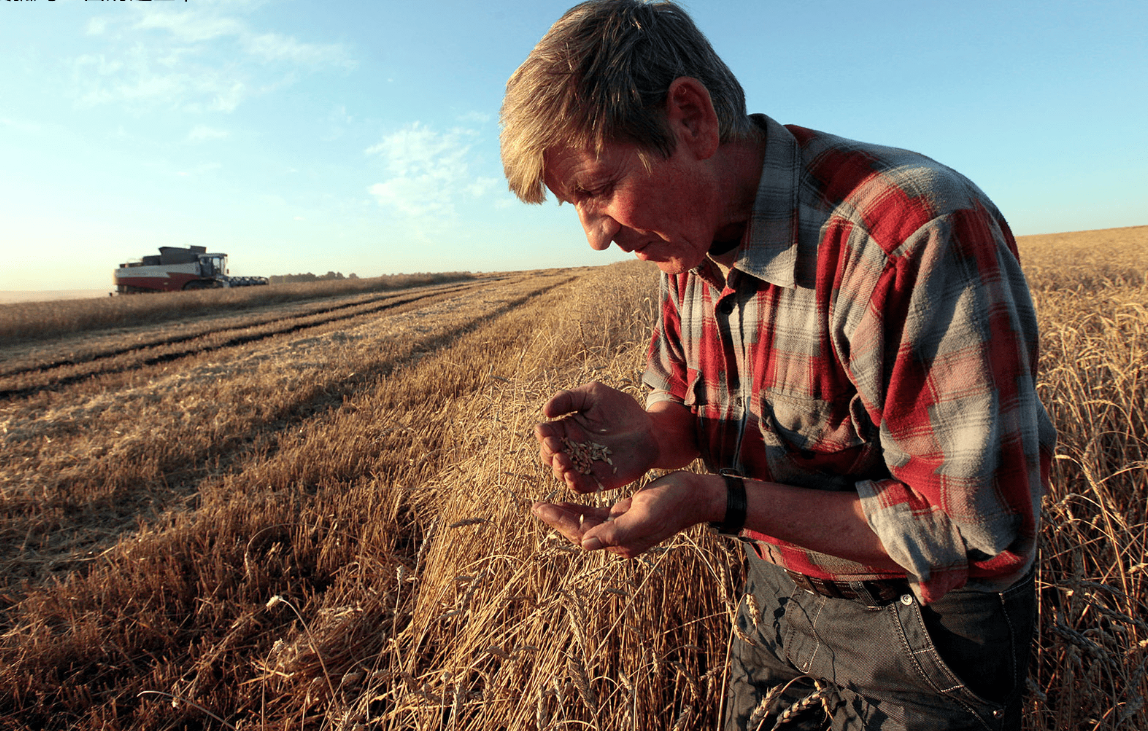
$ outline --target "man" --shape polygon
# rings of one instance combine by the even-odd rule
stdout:
[[[644,409],[624,394],[595,383],[560,392],[547,403],[537,432],[542,462],[576,492],[624,487],[654,468],[678,470],[700,455],[711,474],[674,471],[607,510],[565,503],[535,505],[533,514],[583,547],[630,557],[701,521],[740,538],[748,545],[747,593],[737,621],[752,643],[734,642],[726,727],[754,729],[817,687],[837,729],[1017,728],[1034,618],[1033,569],[1040,507],[1056,435],[1035,393],[1036,319],[1010,230],[996,208],[969,180],[928,158],[747,115],[741,87],[685,13],[670,2],[595,0],[571,9],[555,24],[509,81],[502,112],[502,156],[510,187],[523,201],[541,203],[547,190],[576,208],[591,247],[602,251],[613,244],[661,268],[661,304],[644,381],[651,391]],[[563,441],[600,443],[611,450],[612,467],[597,461],[589,476],[576,469]],[[826,712],[816,708],[792,719],[823,727]],[[762,704],[773,688],[784,688],[780,703]]]

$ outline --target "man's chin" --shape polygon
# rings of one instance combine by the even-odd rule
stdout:
[[[660,270],[668,275],[676,275],[685,273],[697,266],[701,262],[693,263],[687,262],[680,259],[673,259],[666,261],[656,261],[655,263]]]
[[[696,261],[690,261],[688,257],[676,256],[672,255],[668,258],[661,258],[660,252],[645,248],[633,251],[635,257],[641,261],[655,263],[661,271],[669,275],[682,274],[699,265],[704,258],[704,253]]]

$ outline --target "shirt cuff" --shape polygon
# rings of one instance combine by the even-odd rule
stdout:
[[[677,397],[668,391],[660,389],[653,389],[647,395],[645,405],[647,410],[654,404],[667,401],[679,404],[684,404],[684,400]]]
[[[958,528],[942,510],[928,503],[905,483],[892,479],[868,480],[855,483],[870,528],[877,534],[889,556],[907,572],[911,587],[923,605],[936,601],[949,591],[964,586],[968,579],[967,547]]]

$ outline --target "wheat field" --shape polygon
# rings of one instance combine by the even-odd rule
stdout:
[[[560,489],[538,462],[531,432],[543,402],[557,389],[596,379],[637,396],[656,293],[656,269],[635,262],[600,268],[527,272],[257,306],[204,305],[197,318],[87,325],[46,337],[0,335],[0,729],[716,729],[741,566],[736,547],[696,527],[632,562],[574,549],[529,517],[529,504]],[[1148,584],[1148,430],[1143,405],[1148,395],[1148,227],[1023,238],[1020,246],[1042,324],[1041,394],[1061,435],[1053,487],[1045,502],[1039,575],[1040,623],[1024,718],[1027,730],[1148,728]]]

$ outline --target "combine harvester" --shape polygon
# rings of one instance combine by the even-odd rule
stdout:
[[[230,277],[227,272],[227,255],[222,253],[207,253],[205,247],[191,246],[186,248],[170,247],[159,247],[160,255],[146,256],[139,261],[120,264],[114,273],[114,280],[117,291],[121,294],[180,291],[265,285],[269,284],[267,277]]]

